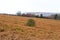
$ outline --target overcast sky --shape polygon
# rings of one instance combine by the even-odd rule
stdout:
[[[60,12],[60,0],[0,0],[0,13],[12,13],[10,14],[14,13],[13,14],[17,12],[17,11],[26,12]]]

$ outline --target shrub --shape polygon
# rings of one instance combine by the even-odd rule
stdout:
[[[26,24],[28,26],[35,26],[35,21],[33,19],[29,19]]]

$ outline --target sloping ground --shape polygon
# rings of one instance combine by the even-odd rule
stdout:
[[[12,16],[4,15],[0,15],[0,40],[60,40],[60,21],[58,20],[45,19],[39,18],[31,18],[35,20],[36,24],[36,26],[34,27],[29,27],[25,25],[28,19],[30,19],[30,17],[26,17]]]

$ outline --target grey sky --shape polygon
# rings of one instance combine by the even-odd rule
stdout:
[[[17,11],[28,12],[60,12],[60,0],[0,0],[0,13],[4,13],[2,12],[9,13],[16,13]]]

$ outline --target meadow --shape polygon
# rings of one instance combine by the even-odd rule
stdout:
[[[49,19],[41,18],[25,17],[19,16],[14,16],[4,15],[0,15],[0,40],[60,40],[60,20]],[[28,20],[29,19],[33,19],[35,22],[36,23],[34,27],[30,27],[26,25],[25,25]]]

